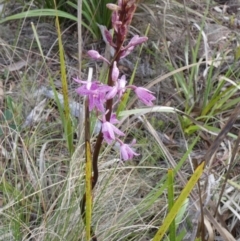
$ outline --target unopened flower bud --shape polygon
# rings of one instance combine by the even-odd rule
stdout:
[[[106,4],[107,8],[113,11],[119,11],[121,9],[118,5],[110,3]]]
[[[119,70],[117,66],[116,62],[115,60],[113,64],[112,75],[112,79],[115,83],[117,81],[119,74]]]
[[[110,62],[105,58],[101,55],[100,55],[98,51],[94,50],[90,50],[87,52],[90,58],[91,57],[93,59],[99,60],[97,59],[99,59],[104,61],[110,65]]]
[[[92,50],[90,50],[87,52],[90,58],[91,57],[93,59],[100,59],[101,57],[101,56],[98,51]]]

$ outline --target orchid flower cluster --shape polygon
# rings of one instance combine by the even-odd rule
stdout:
[[[120,156],[122,160],[128,160],[138,155],[138,154],[130,147],[136,143],[134,139],[131,144],[124,144],[118,137],[126,135],[114,125],[119,122],[115,113],[113,113],[113,109],[121,100],[127,89],[133,90],[141,102],[148,106],[152,106],[155,99],[152,92],[142,87],[138,87],[133,85],[127,85],[126,76],[124,75],[120,76],[118,65],[119,60],[130,54],[136,46],[141,44],[147,41],[148,37],[140,37],[136,35],[131,39],[127,45],[124,45],[128,30],[130,24],[134,13],[136,9],[135,0],[118,0],[118,4],[107,4],[108,8],[113,11],[112,16],[112,26],[114,30],[114,37],[105,26],[103,33],[104,34],[103,38],[106,39],[109,44],[114,50],[113,60],[111,62],[94,50],[88,51],[88,54],[92,59],[105,61],[109,66],[109,72],[108,83],[104,84],[97,80],[91,82],[78,79],[73,79],[77,82],[82,85],[75,91],[80,95],[88,97],[89,103],[89,112],[96,110],[100,114],[99,118],[102,124],[100,134],[105,141],[109,144],[111,144],[115,141],[119,142],[120,146]]]

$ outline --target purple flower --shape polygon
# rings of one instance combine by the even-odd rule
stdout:
[[[135,46],[132,46],[128,48],[124,48],[124,49],[121,53],[121,58],[120,56],[121,59],[126,57],[127,56],[133,51],[134,47]]]
[[[148,39],[149,38],[145,36],[143,37],[139,37],[139,35],[135,35],[134,38],[133,36],[129,43],[125,48],[130,48],[128,47],[139,45],[147,41]]]
[[[92,85],[99,85],[100,87],[100,82],[95,80],[96,81],[91,81],[81,80],[77,78],[73,78],[73,80],[80,84],[83,84],[84,88],[84,89],[89,90],[91,89]],[[78,87],[76,91],[78,92],[78,88],[79,89]],[[80,94],[82,93],[77,93]]]
[[[141,87],[136,87],[136,86],[133,88],[137,96],[144,104],[148,106],[152,106],[153,105],[152,101],[156,100],[155,96],[151,94],[154,93],[145,88]]]
[[[109,144],[110,144],[116,139],[115,134],[117,134],[119,136],[124,136],[125,134],[112,124],[118,122],[115,115],[111,115],[110,122],[106,121],[105,114],[102,119],[102,131],[104,140]]]
[[[126,76],[124,75],[123,74],[119,80],[118,78],[118,93],[119,99],[121,98],[123,94],[126,90],[126,85],[127,81],[126,80]]]
[[[116,114],[115,113],[111,113],[110,121],[112,124],[116,124],[120,122],[119,121],[116,117]]]
[[[114,83],[114,86],[110,87],[111,88],[107,94],[106,97],[106,99],[111,99],[115,97],[118,93],[119,98],[119,100],[125,91],[126,89],[126,78],[124,74],[120,79],[118,79],[119,75],[119,70],[117,66],[116,62],[115,60],[113,64],[112,75],[112,79]]]
[[[118,88],[118,84],[119,83],[115,82],[115,86],[112,86],[109,92],[107,93],[106,98],[107,100],[112,99],[117,95]]]
[[[104,61],[110,65],[110,62],[105,58],[101,55],[100,55],[98,51],[94,50],[90,50],[87,52],[90,58],[91,57],[93,59],[98,60],[99,59]]]
[[[127,46],[122,49],[121,58],[123,58],[130,54],[132,52],[136,45],[139,45],[147,41],[149,39],[146,37],[139,37],[139,35],[135,35],[130,41]]]
[[[122,75],[121,78],[116,81],[115,84],[107,94],[106,97],[106,99],[111,99],[115,97],[117,94],[120,100],[120,98],[121,98],[123,94],[126,90],[126,85],[127,81],[126,80],[126,76],[124,75]]]
[[[89,110],[92,111],[95,107],[98,111],[103,112],[105,111],[104,106],[105,101],[106,103],[106,91],[107,93],[110,89],[111,91],[111,87],[106,85],[102,85],[100,82],[96,81],[91,82],[79,80],[80,79],[74,79],[76,82],[84,84],[82,86],[76,89],[76,92],[81,95],[86,96],[88,96],[89,100]]]
[[[119,140],[118,140],[120,144],[120,158],[125,161],[128,160],[132,159],[135,155],[136,156],[140,155],[133,151],[133,150],[130,146],[134,145],[136,142],[136,140],[134,139],[131,144],[126,144]]]

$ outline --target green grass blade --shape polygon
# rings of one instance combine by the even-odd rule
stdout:
[[[202,162],[197,168],[193,174],[192,175],[190,179],[187,183],[185,187],[182,191],[171,210],[168,214],[164,221],[162,226],[159,229],[156,235],[154,236],[153,241],[160,241],[166,233],[170,225],[176,216],[180,209],[182,205],[185,201],[194,187],[197,182],[201,176],[203,172],[205,162]]]
[[[60,10],[50,9],[34,9],[36,10],[32,10],[16,14],[9,16],[1,20],[0,19],[0,23],[3,23],[7,21],[19,19],[23,19],[29,17],[37,17],[48,16],[57,17],[55,16],[66,18],[75,21],[77,21],[77,17],[76,17],[73,15],[72,15]]]
[[[62,122],[64,126],[65,137],[66,139],[68,148],[70,155],[72,155],[74,150],[73,149],[73,130],[71,118],[71,113],[69,103],[69,101],[68,86],[66,74],[66,67],[65,63],[63,46],[61,37],[61,33],[58,16],[56,18],[56,23],[58,36],[59,48],[60,61],[61,71],[61,76],[62,90],[64,102],[64,117],[62,120]]]
[[[92,31],[94,34],[94,36],[97,40],[100,37],[99,32],[100,32],[98,26],[97,27],[97,22],[95,18],[96,5],[95,7],[93,6],[91,7],[88,0],[86,1],[87,0],[83,1],[82,13],[84,18],[86,18],[87,22],[86,20],[87,25]],[[91,4],[91,1],[90,2]]]
[[[167,174],[168,180],[168,211],[170,212],[174,204],[174,177],[173,170],[171,169],[168,170],[168,176]],[[169,236],[171,241],[176,241],[176,232],[175,217],[169,227]]]
[[[38,48],[40,52],[41,56],[44,56],[43,51],[41,47],[41,44],[39,39],[38,36],[36,29],[33,23],[34,22],[31,22],[31,26],[34,33],[34,36],[38,46]]]
[[[211,92],[213,89],[213,84],[214,82],[212,81],[213,71],[214,68],[213,63],[210,67],[209,71],[208,72],[208,76],[206,82],[206,87],[203,94],[203,102],[202,106],[204,106],[201,108],[205,108],[205,107],[208,103],[210,95],[211,97]]]
[[[91,28],[91,33],[92,33],[95,35],[93,36],[97,38],[98,34],[95,32],[100,30],[98,30],[98,26],[94,24],[92,24],[92,20],[93,22],[92,18],[87,12],[83,11],[82,12],[83,18],[85,18],[87,23],[88,24],[86,28],[90,31]]]
[[[185,213],[189,204],[189,198],[187,198],[181,207],[181,208],[178,213],[175,220],[176,225],[176,229],[177,229],[180,223],[183,219]]]
[[[176,236],[176,241],[182,241],[185,236],[187,232],[186,230],[183,230],[179,233],[181,234],[178,234],[177,238]]]
[[[89,19],[92,19],[89,23],[94,20],[94,13],[88,3],[88,1],[83,1],[83,9],[86,14],[87,14]]]
[[[218,85],[216,89],[215,87],[214,93],[210,100],[208,102],[204,107],[201,114],[203,116],[207,114],[213,113],[212,110],[214,110],[214,106],[222,97],[221,91],[224,85],[225,81],[221,81]]]
[[[92,1],[94,2],[94,6],[98,6],[97,7],[95,15],[96,22],[99,24],[106,25],[104,26],[109,27],[110,22],[111,18],[111,12],[106,6],[107,3],[112,3],[115,1],[109,0],[105,0],[99,1],[100,0],[96,1]],[[98,14],[101,13],[103,14]]]
[[[77,11],[78,7],[77,4],[70,1],[65,2],[70,6],[76,9]]]
[[[223,105],[221,110],[224,111],[224,110],[228,110],[233,107],[237,105],[240,101],[240,97],[232,100],[231,100],[224,105]]]

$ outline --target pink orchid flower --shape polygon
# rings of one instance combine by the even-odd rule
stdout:
[[[121,78],[116,81],[114,86],[111,87],[111,90],[107,93],[106,98],[107,99],[111,99],[115,97],[117,95],[118,95],[118,99],[121,99],[122,96],[126,90],[126,85],[127,81],[126,80],[126,76],[124,75],[122,75]]]
[[[139,35],[135,35],[129,42],[127,46],[126,46],[122,49],[121,58],[123,58],[130,54],[133,50],[134,50],[135,46],[139,45],[147,41],[149,39],[146,37],[139,37]]]
[[[135,86],[133,87],[134,91],[141,102],[142,101],[145,105],[150,106],[154,105],[153,104],[152,101],[156,100],[156,98],[153,94],[153,92],[152,92],[147,89],[142,87],[137,87]]]
[[[117,121],[116,116],[112,115],[109,122],[107,121],[105,115],[103,115],[102,120],[102,131],[104,140],[109,144],[110,144],[116,139],[115,134],[117,134],[119,136],[124,136],[125,134],[112,124],[114,124],[119,121]]]
[[[131,38],[133,39],[131,39],[126,47],[123,48],[126,49],[133,46],[136,47],[134,46],[139,45],[147,41],[148,39],[148,37],[139,37],[139,35],[136,35]]]
[[[136,142],[135,138],[130,144],[126,144],[122,142],[122,141],[118,139],[118,140],[120,144],[120,158],[125,161],[128,160],[132,159],[134,156],[138,156],[139,154],[134,151],[134,150],[130,147],[136,143]]]
[[[80,79],[73,79],[77,82],[80,83],[84,84],[83,85],[76,89],[76,92],[81,95],[90,97],[89,98],[89,110],[92,111],[95,107],[98,111],[103,112],[105,112],[104,103],[105,105],[106,99],[106,93],[111,90],[111,87],[106,85],[102,85],[100,82],[96,81],[91,82],[79,80]]]

